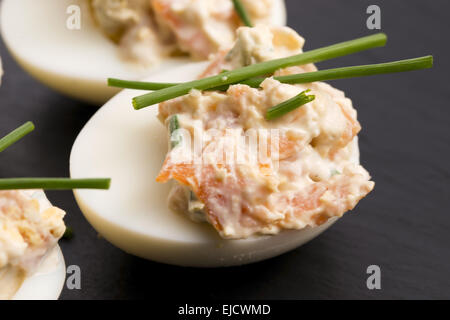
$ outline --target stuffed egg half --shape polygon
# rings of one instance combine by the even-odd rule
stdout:
[[[119,91],[106,85],[106,78],[111,77],[137,79],[197,60],[204,60],[220,50],[228,50],[234,40],[234,31],[241,24],[230,0],[40,0],[3,0],[1,6],[1,33],[9,50],[23,68],[40,81],[52,88],[66,95],[96,104],[102,104]],[[251,17],[258,23],[281,25],[286,24],[286,12],[283,0],[243,1]]]
[[[293,85],[282,84],[272,78],[267,78],[258,90],[244,85],[233,85],[225,92],[201,92],[193,89],[190,94],[166,102],[137,111],[132,108],[131,99],[143,92],[125,89],[102,107],[85,126],[73,146],[70,163],[72,177],[110,176],[114,182],[108,193],[81,190],[74,192],[78,203],[89,222],[108,240],[129,253],[160,262],[186,266],[210,267],[239,265],[263,260],[296,248],[320,234],[371,191],[374,186],[367,171],[359,164],[359,153],[357,134],[361,128],[351,101],[342,92],[324,83]],[[234,48],[226,54],[218,54],[214,63],[194,63],[147,77],[148,82],[182,82],[251,64],[301,53],[304,39],[287,27],[271,27],[259,26],[254,28],[239,28]],[[219,148],[218,139],[226,129],[278,129],[281,143],[277,156],[264,165],[245,162],[237,166],[201,164],[194,166],[176,161],[183,144],[174,143],[172,133],[174,115],[178,126],[189,132],[202,131],[207,135],[212,157]],[[272,122],[263,119],[267,109],[294,96],[307,88],[316,95],[316,100]],[[278,70],[276,76],[316,70],[314,64]],[[215,135],[208,135],[209,128],[215,129]]]

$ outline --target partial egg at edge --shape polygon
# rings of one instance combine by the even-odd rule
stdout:
[[[87,1],[83,0],[3,0],[1,5],[0,20],[0,27],[3,39],[12,55],[22,67],[34,77],[49,87],[64,94],[100,106],[120,90],[116,88],[108,87],[106,82],[108,77],[113,77],[127,79],[137,79],[188,63],[193,61],[187,58],[173,58],[164,60],[161,64],[151,68],[142,68],[133,63],[126,62],[120,57],[118,47],[104,36],[100,30],[95,25],[91,15]],[[69,29],[66,24],[70,15],[67,11],[70,5],[78,5],[81,9],[81,29]],[[286,11],[284,0],[277,0],[273,16],[274,24],[281,25],[286,25]]]
[[[66,267],[64,257],[60,248],[57,244],[53,249],[49,250],[40,263],[37,269],[34,273],[26,278],[17,292],[13,296],[12,300],[57,300],[61,293],[65,284],[66,274]],[[42,211],[53,206],[52,205],[42,190],[25,190],[23,191],[33,198],[39,201],[41,211]]]

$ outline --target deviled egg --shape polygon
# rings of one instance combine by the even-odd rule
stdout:
[[[66,273],[64,259],[57,243],[66,230],[63,220],[65,212],[51,205],[42,190],[15,190],[13,191],[0,191],[0,299],[40,299],[58,299],[63,287]]]
[[[111,176],[115,183],[107,194],[94,191],[75,191],[75,196],[81,209],[94,228],[108,240],[129,253],[160,262],[186,266],[210,267],[239,265],[263,260],[296,248],[320,234],[351,208],[375,186],[368,173],[359,164],[359,150],[356,136],[360,129],[352,103],[342,92],[324,83],[288,85],[269,77],[261,85],[261,89],[253,89],[246,85],[231,85],[226,92],[193,90],[187,95],[148,108],[138,111],[132,109],[129,101],[140,92],[126,89],[113,98],[96,113],[81,132],[74,144],[70,160],[71,177],[104,175]],[[235,45],[226,55],[220,55],[211,63],[195,63],[149,76],[148,82],[183,82],[252,64],[301,53],[305,41],[291,28],[258,26],[254,28],[239,28]],[[249,153],[244,152],[241,163],[222,163],[216,160],[222,149],[239,149],[235,139],[219,142],[228,128],[240,137],[248,129],[277,130],[278,152],[269,153],[267,162],[249,162]],[[279,119],[268,121],[264,115],[269,108],[307,89],[311,90],[317,99]],[[282,69],[275,75],[287,75],[317,70],[313,64]],[[198,131],[205,144],[196,150],[186,137]],[[198,157],[212,162],[188,163],[178,160]]]
[[[48,86],[67,95],[97,104],[103,103],[117,92],[117,88],[106,87],[106,78],[111,76],[130,79],[139,79],[145,76],[200,59],[207,59],[209,55],[222,50],[228,50],[234,41],[234,31],[240,24],[231,0],[69,0],[3,0],[1,11],[1,32],[8,49],[25,70]],[[286,12],[283,0],[273,0],[255,1],[242,0],[254,22],[281,25],[286,24]]]

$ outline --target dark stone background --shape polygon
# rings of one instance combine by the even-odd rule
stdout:
[[[82,270],[82,290],[63,290],[62,299],[133,299],[138,298],[179,299],[225,298],[230,299],[333,299],[450,298],[450,196],[448,187],[450,182],[449,77],[448,41],[450,4],[449,0],[421,1],[318,0],[312,1],[288,0],[289,24],[307,39],[306,50],[370,34],[365,25],[368,4],[378,4],[382,10],[382,30],[390,36],[387,47],[319,64],[319,68],[372,63],[433,54],[436,62],[433,70],[334,82],[336,86],[344,90],[353,100],[363,127],[360,140],[363,163],[377,181],[375,191],[360,203],[355,211],[350,213],[321,236],[304,246],[279,257],[249,266],[221,269],[195,269],[174,267],[146,261],[126,254],[100,238],[83,217],[75,202],[71,192],[48,192],[51,201],[68,212],[66,223],[74,228],[75,238],[61,242],[67,264],[78,264]],[[16,146],[1,154],[0,176],[67,176],[69,154],[76,135],[95,111],[95,107],[64,97],[40,84],[21,70],[0,41],[0,50],[6,74],[0,90],[0,133],[5,133],[29,119],[35,122],[37,130]],[[382,291],[369,291],[366,287],[366,268],[373,264],[380,265],[382,272]]]

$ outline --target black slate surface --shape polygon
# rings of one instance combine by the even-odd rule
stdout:
[[[436,63],[434,70],[333,82],[352,98],[363,127],[360,137],[362,162],[374,177],[376,187],[373,193],[359,204],[356,210],[348,214],[324,234],[302,247],[276,258],[249,266],[221,269],[195,269],[174,267],[147,261],[126,254],[99,237],[82,216],[70,192],[49,192],[50,201],[68,211],[66,223],[74,228],[75,238],[61,243],[67,264],[80,265],[82,272],[82,290],[63,290],[61,299],[133,299],[138,298],[177,299],[216,298],[239,299],[333,299],[450,298],[450,195],[448,189],[450,180],[449,77],[448,41],[450,4],[449,0],[421,1],[406,1],[320,0],[310,1],[288,0],[289,24],[307,39],[306,50],[372,33],[366,27],[366,7],[376,3],[382,8],[382,30],[390,36],[387,47],[319,64],[319,68],[357,64],[364,64],[434,54]],[[0,155],[0,176],[67,176],[70,148],[77,134],[97,108],[70,99],[50,90],[23,72],[0,41],[0,51],[6,74],[0,90],[0,133],[5,133],[27,120],[35,121],[37,130],[17,145]],[[371,264],[379,265],[382,273],[382,290],[369,291],[366,286],[366,268]]]

